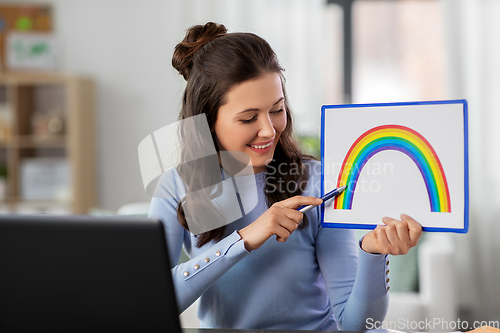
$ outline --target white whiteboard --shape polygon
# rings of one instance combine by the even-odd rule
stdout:
[[[322,193],[326,193],[339,186],[348,185],[346,192],[322,206],[322,226],[329,227],[374,229],[384,216],[398,218],[403,213],[411,216],[423,226],[425,231],[444,231],[464,233],[468,231],[468,159],[467,104],[465,100],[445,101],[348,105],[325,105],[322,109],[321,152],[322,166]]]

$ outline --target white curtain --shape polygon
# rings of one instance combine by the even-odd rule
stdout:
[[[455,98],[466,98],[469,103],[469,121],[470,201],[470,232],[466,235],[456,235],[455,239],[458,251],[456,257],[459,287],[458,296],[462,307],[468,309],[473,320],[500,320],[500,212],[498,208],[500,201],[500,73],[500,0],[443,0],[447,12],[450,77],[450,97]]]
[[[196,24],[203,24],[209,21],[213,21],[224,24],[230,32],[253,32],[267,40],[276,52],[281,64],[285,69],[287,93],[295,116],[295,128],[303,134],[319,135],[321,105],[328,103],[341,103],[341,50],[340,45],[334,45],[334,41],[340,41],[339,29],[332,26],[332,22],[340,22],[341,12],[330,9],[326,10],[326,0],[212,0],[183,0],[182,5],[183,21],[185,25],[184,29]]]

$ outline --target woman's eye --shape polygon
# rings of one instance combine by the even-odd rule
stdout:
[[[256,120],[256,116],[254,115],[251,119],[241,120],[240,121],[245,124],[250,123]]]
[[[243,119],[239,121],[244,124],[246,124],[251,123],[257,120],[257,115],[254,115],[252,118],[248,119]],[[284,111],[284,110],[282,107],[281,109],[274,111],[270,111],[270,114],[275,115],[280,113]]]

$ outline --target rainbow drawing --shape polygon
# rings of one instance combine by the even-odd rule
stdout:
[[[421,134],[410,128],[398,125],[383,125],[371,129],[362,134],[351,146],[344,160],[340,170],[337,186],[348,185],[348,189],[335,198],[334,209],[351,209],[357,181],[360,174],[364,166],[370,158],[381,151],[390,150],[400,151],[408,156],[415,162],[421,173],[426,186],[432,212],[451,212],[450,196],[446,177],[439,159],[436,153],[430,144]]]

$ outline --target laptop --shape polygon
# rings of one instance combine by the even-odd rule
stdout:
[[[160,221],[141,217],[99,217],[70,215],[64,216],[30,215],[0,215],[0,332],[32,332],[36,331],[55,332],[162,332],[177,333],[181,332],[163,225]]]

